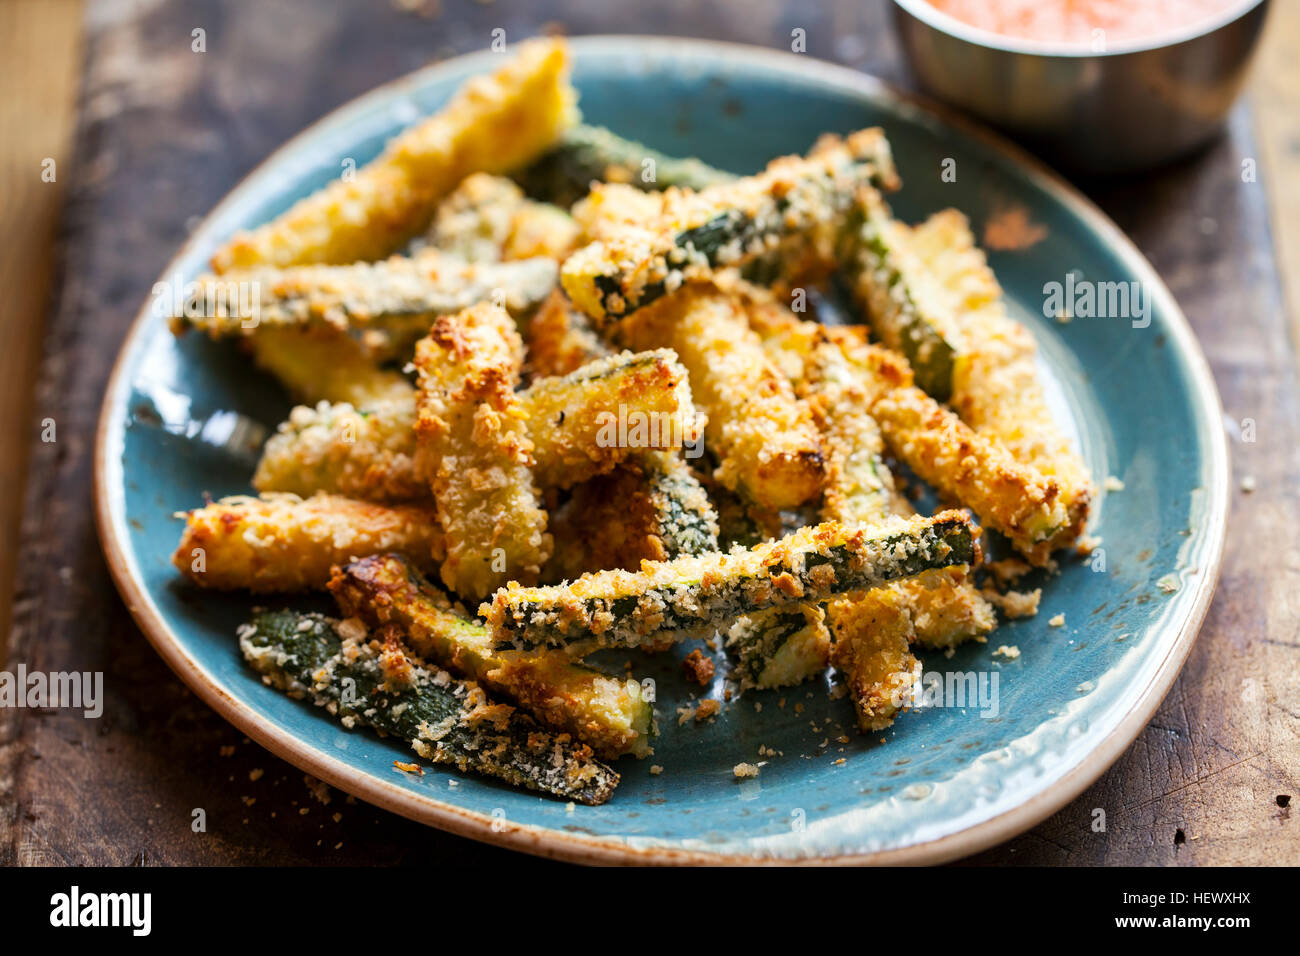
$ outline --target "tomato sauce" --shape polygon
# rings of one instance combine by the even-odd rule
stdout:
[[[927,0],[931,6],[969,25],[1008,37],[1054,43],[1074,43],[1096,47],[1100,44],[1154,39],[1205,23],[1224,11],[1241,5],[1241,0]]]

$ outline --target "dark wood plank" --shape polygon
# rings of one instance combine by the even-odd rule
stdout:
[[[333,796],[321,805],[300,773],[244,739],[189,693],[154,654],[124,611],[98,552],[89,500],[93,429],[108,371],[132,315],[192,221],[283,140],[340,102],[438,57],[482,47],[495,26],[517,39],[557,23],[571,32],[673,33],[787,47],[793,27],[807,29],[809,53],[905,82],[882,2],[771,3],[475,3],[445,0],[433,19],[375,3],[237,0],[144,8],[107,0],[91,13],[75,175],[62,236],[62,277],[33,408],[58,420],[58,442],[33,447],[9,660],[44,670],[104,670],[106,717],[90,722],[66,712],[0,711],[0,863],[237,864],[491,862],[505,855]],[[1256,475],[1259,490],[1234,500],[1233,533],[1218,597],[1188,667],[1151,726],[1100,783],[1036,830],[971,862],[1262,862],[1297,853],[1295,831],[1273,797],[1296,790],[1298,602],[1294,545],[1275,536],[1295,520],[1297,388],[1261,185],[1240,182],[1239,158],[1254,149],[1244,111],[1224,143],[1167,175],[1128,185],[1090,187],[1166,276],[1207,346],[1231,417],[1257,419],[1259,442],[1234,447],[1238,473]],[[207,53],[191,52],[191,29],[207,30]],[[1107,809],[1108,832],[1089,828],[1094,807]],[[207,833],[191,832],[193,809],[206,810]]]

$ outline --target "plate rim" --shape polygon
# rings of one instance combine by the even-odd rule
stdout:
[[[1193,404],[1208,423],[1207,542],[1208,566],[1201,569],[1191,611],[1151,677],[1108,736],[1046,789],[996,816],[942,837],[892,849],[803,858],[691,849],[657,845],[638,846],[531,824],[505,822],[427,795],[419,795],[373,775],[357,776],[354,768],[267,722],[237,700],[190,654],[155,605],[132,563],[121,484],[114,484],[109,452],[119,449],[110,434],[126,406],[129,387],[125,364],[150,317],[150,301],[143,302],[121,343],[101,402],[93,461],[93,491],[97,531],[110,574],[131,615],[156,651],[183,682],[219,715],[272,753],[348,794],[405,817],[460,836],[548,858],[588,864],[719,865],[918,865],[942,863],[975,853],[1022,833],[1070,802],[1104,773],[1139,735],[1171,689],[1201,628],[1217,586],[1226,539],[1230,470],[1221,399],[1200,343],[1168,287],[1139,249],[1100,208],[1040,160],[985,127],[936,103],[857,70],[801,54],[735,42],[630,34],[601,34],[567,38],[572,51],[673,54],[684,49],[696,55],[799,73],[837,89],[850,89],[931,117],[1002,154],[1086,224],[1159,299],[1170,320],[1168,330],[1188,368]],[[498,54],[484,50],[448,58],[383,83],[339,105],[297,133],[256,164],[213,206],[162,269],[161,280],[175,273],[209,223],[235,204],[269,165],[301,148],[322,127],[368,111],[406,87],[420,85],[439,74],[494,61]]]

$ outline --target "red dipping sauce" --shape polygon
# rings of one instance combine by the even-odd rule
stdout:
[[[1210,22],[1233,8],[1246,9],[1241,0],[926,0],[931,6],[971,26],[1007,37],[1056,44],[1072,44],[1094,48],[1115,43],[1150,40],[1186,31]]]

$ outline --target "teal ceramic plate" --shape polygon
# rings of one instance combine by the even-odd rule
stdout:
[[[103,545],[118,586],[139,624],[164,658],[194,690],[247,735],[304,770],[377,805],[456,833],[535,853],[591,862],[934,862],[974,852],[1032,826],[1079,793],[1117,757],[1149,720],[1187,655],[1212,595],[1225,533],[1228,472],[1219,401],[1203,356],[1177,306],[1148,263],[1107,218],[1064,183],[1000,141],[893,93],[867,76],[798,56],[723,44],[642,38],[587,38],[574,41],[575,76],[586,118],[675,154],[691,154],[738,172],[757,170],[772,156],[805,150],[818,134],[880,124],[889,132],[906,184],[894,206],[909,221],[951,205],[966,211],[979,235],[991,217],[1022,208],[1043,237],[1029,248],[990,256],[1015,315],[1034,330],[1058,415],[1071,427],[1098,482],[1115,475],[1125,487],[1099,496],[1092,533],[1103,537],[1104,560],[1064,559],[1059,574],[1043,580],[1042,613],[1002,626],[991,643],[925,659],[925,671],[961,677],[935,706],[906,714],[887,733],[857,737],[848,700],[830,700],[824,684],[746,695],[709,724],[679,726],[675,709],[690,697],[672,656],[633,660],[635,673],[658,679],[661,734],[651,761],[621,761],[622,784],[609,805],[583,808],[434,769],[417,778],[397,771],[392,762],[411,758],[403,745],[341,728],[321,713],[263,686],[241,661],[233,634],[254,602],[244,596],[204,595],[180,584],[168,561],[182,525],[172,515],[212,496],[247,492],[251,466],[216,446],[236,412],[272,427],[290,408],[286,397],[229,349],[193,335],[177,341],[147,305],[127,338],[105,398],[97,454],[97,511]],[[399,129],[439,107],[463,79],[500,63],[487,53],[450,60],[384,87],[337,111],[288,143],[232,192],[200,226],[163,277],[193,279],[215,247],[237,229],[265,221],[338,174],[344,158],[366,161]],[[1078,281],[1135,283],[1151,321],[1142,329],[1126,318],[1076,318],[1066,324],[1044,317],[1044,285]],[[756,780],[737,781],[734,766],[767,760]],[[991,656],[1000,643],[1020,648],[1018,659]]]

